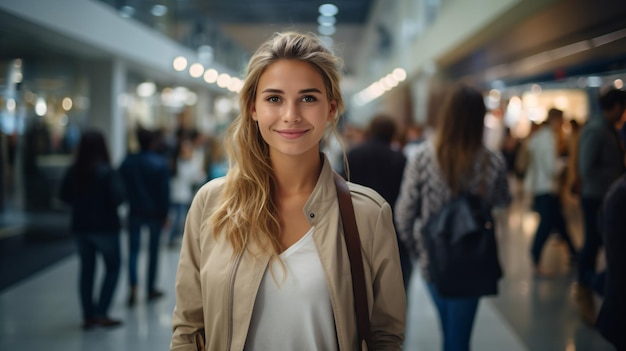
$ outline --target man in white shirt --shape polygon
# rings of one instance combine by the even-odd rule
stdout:
[[[540,221],[531,248],[531,254],[536,274],[542,276],[551,276],[551,273],[540,267],[540,260],[543,247],[554,228],[568,246],[572,260],[576,259],[577,253],[571,241],[562,212],[560,200],[558,196],[558,181],[566,163],[557,156],[556,136],[563,124],[563,111],[553,108],[548,111],[547,120],[531,138],[529,142],[530,161],[528,173],[529,188],[534,196],[533,208],[540,216]]]

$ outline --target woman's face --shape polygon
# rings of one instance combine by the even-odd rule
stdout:
[[[336,103],[327,99],[327,94],[323,79],[320,73],[309,63],[297,60],[280,60],[267,67],[260,77],[257,88],[257,96],[251,108],[251,114],[253,119],[258,122],[260,133],[270,149],[270,157],[275,157],[279,155],[290,156],[303,156],[318,157],[320,141],[324,135],[327,123],[333,121],[336,109]]]

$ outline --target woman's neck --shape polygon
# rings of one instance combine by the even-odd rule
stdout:
[[[322,168],[322,160],[318,155],[315,157],[304,158],[300,157],[273,157],[271,161],[274,171],[274,175],[276,183],[276,196],[298,194],[310,194],[315,186]]]

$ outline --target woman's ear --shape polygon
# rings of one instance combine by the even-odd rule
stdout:
[[[330,107],[329,112],[327,119],[328,122],[334,123],[334,122],[337,117],[337,104],[336,100],[332,100],[330,103]]]
[[[250,114],[252,118],[254,121],[258,121],[257,117],[255,104],[253,103],[250,108]]]

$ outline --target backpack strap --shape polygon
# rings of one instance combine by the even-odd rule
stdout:
[[[360,349],[365,341],[368,350],[371,346],[371,339],[369,315],[366,293],[363,263],[361,252],[361,245],[351,195],[347,184],[341,176],[334,172],[335,187],[336,187],[344,234],[350,265],[352,280],[352,284],[356,314],[358,338]]]

